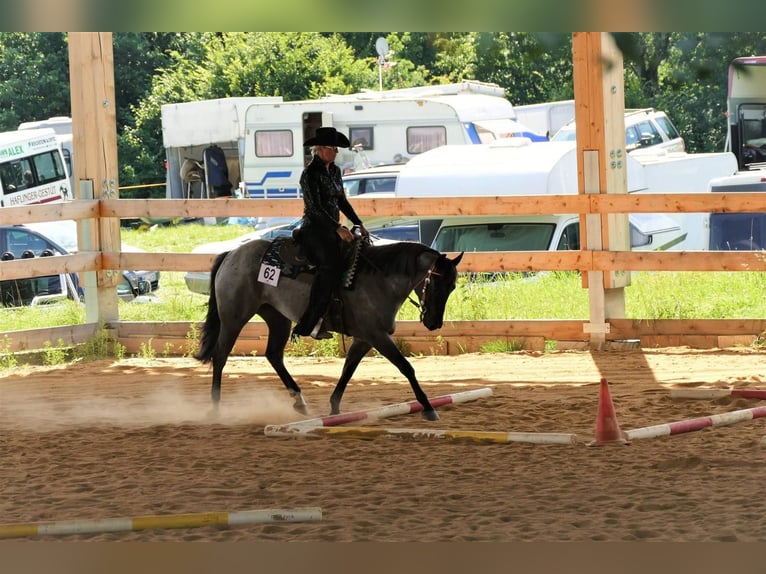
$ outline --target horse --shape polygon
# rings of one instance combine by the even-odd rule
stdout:
[[[393,341],[397,313],[407,298],[419,307],[421,321],[428,330],[441,329],[447,300],[457,283],[457,266],[464,254],[452,258],[423,244],[415,242],[397,242],[383,245],[359,245],[351,286],[342,286],[334,297],[322,328],[352,338],[340,376],[330,398],[331,415],[339,414],[341,399],[348,383],[364,356],[373,348],[390,361],[408,380],[426,420],[435,421],[440,419],[417,380],[414,369]],[[266,240],[253,240],[216,257],[212,266],[207,314],[202,328],[199,351],[193,356],[199,361],[212,364],[212,401],[216,407],[220,402],[222,372],[241,330],[256,313],[264,320],[268,328],[266,358],[294,400],[293,409],[307,415],[307,406],[299,386],[284,365],[284,350],[291,335],[291,324],[298,321],[307,306],[313,276],[310,265],[299,267],[299,273],[288,274],[280,272],[278,280],[274,280],[275,269],[264,260],[273,242]],[[410,298],[413,290],[419,298],[419,303]]]

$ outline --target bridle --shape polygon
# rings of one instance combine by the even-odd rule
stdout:
[[[423,322],[425,317],[427,299],[428,287],[430,287],[432,275],[441,276],[442,274],[435,271],[435,267],[438,260],[437,258],[431,265],[422,279],[421,279],[413,286],[413,290],[418,289],[416,288],[422,284],[424,284],[419,296],[419,303],[413,300],[409,294],[407,299],[416,307],[420,310],[420,321]]]

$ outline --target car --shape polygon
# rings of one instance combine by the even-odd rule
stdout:
[[[126,270],[121,273],[122,278],[120,282],[117,286],[117,293],[119,298],[125,301],[132,301],[156,291],[159,289],[160,272],[149,270]],[[146,251],[130,245],[123,242],[120,249],[124,252],[143,253]]]
[[[653,150],[651,151],[663,150],[667,152],[685,152],[685,143],[679,132],[665,112],[658,111],[653,108],[625,109],[626,143],[626,152],[634,152],[640,150]],[[550,140],[554,141],[576,141],[575,121],[572,121],[563,126],[559,130]]]
[[[76,227],[73,242],[71,230],[67,231],[68,225],[56,225],[49,226],[34,224],[7,226],[0,226],[0,251],[3,260],[49,256],[67,255],[77,250]],[[83,292],[77,273],[6,281],[2,282],[2,306],[35,305],[54,302],[63,299],[81,300]],[[125,301],[131,301],[142,295],[155,291],[159,288],[160,271],[128,270],[122,272],[121,280],[117,287],[118,297]],[[124,243],[120,249],[127,252],[141,251]],[[55,240],[40,230],[45,228],[49,229],[57,236]]]
[[[160,272],[149,270],[124,270],[121,275],[121,280],[117,287],[117,292],[120,299],[126,301],[132,301],[159,289]],[[25,224],[24,227],[34,230],[56,243],[68,253],[76,253],[79,248],[77,236],[77,223],[73,220],[62,220],[64,221],[31,223]],[[120,249],[124,252],[144,252],[123,242]]]
[[[367,169],[344,174],[343,181],[347,196],[352,197],[370,194],[388,194],[393,195],[396,185],[396,181],[400,170],[403,164],[389,164],[372,167]]]
[[[34,306],[51,303],[65,299],[81,300],[82,292],[77,274],[71,273],[39,277],[15,279],[0,281],[0,307]],[[0,260],[5,261],[39,257],[64,255],[68,253],[62,246],[34,230],[18,225],[16,226],[0,226]]]

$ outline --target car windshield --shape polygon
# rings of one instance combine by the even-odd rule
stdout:
[[[562,127],[551,139],[551,141],[575,141],[576,137],[576,132],[574,128],[570,128]]]
[[[556,227],[554,223],[491,223],[485,224],[455,225],[441,228],[433,242],[433,248],[443,252],[476,251],[540,251],[549,249],[552,237]]]

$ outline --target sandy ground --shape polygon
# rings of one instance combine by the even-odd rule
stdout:
[[[760,496],[766,470],[766,418],[626,444],[586,445],[596,437],[600,379],[606,376],[621,431],[758,406],[763,402],[730,396],[701,400],[670,398],[669,389],[676,387],[766,388],[766,353],[740,349],[700,351],[672,348],[628,351],[482,354],[411,359],[425,391],[432,397],[491,387],[492,397],[440,408],[441,421],[427,422],[417,413],[364,423],[374,427],[517,432],[576,433],[575,445],[493,444],[435,439],[265,437],[263,427],[307,418],[292,410],[292,402],[263,357],[233,359],[226,369],[221,406],[216,415],[209,402],[210,370],[191,359],[128,360],[77,364],[64,367],[25,367],[0,373],[0,486],[0,515],[4,524],[261,509],[321,508],[322,521],[153,530],[47,537],[43,540],[90,541],[296,541],[319,542],[372,541],[766,541],[766,503]],[[410,401],[414,398],[404,379],[386,360],[374,356],[363,361],[341,404],[345,412]],[[327,416],[329,396],[343,364],[335,358],[290,358],[287,365],[303,388],[313,416]]]

